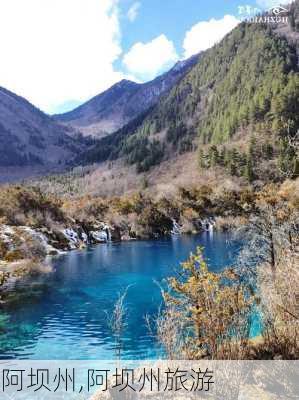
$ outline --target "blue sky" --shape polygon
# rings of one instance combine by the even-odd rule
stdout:
[[[129,79],[141,82],[149,80],[169,69],[177,60],[185,58],[210,47],[236,26],[240,17],[240,7],[266,9],[288,0],[193,0],[0,0],[0,50],[1,54],[0,73],[0,85],[23,96],[43,110],[49,113],[64,112],[100,93],[122,79]]]
[[[213,18],[220,19],[226,14],[237,15],[238,11],[238,5],[243,4],[241,0],[225,0],[227,1],[214,0],[141,0],[137,18],[133,23],[127,23],[127,21],[123,21],[123,39],[124,49],[127,50],[137,41],[147,42],[158,34],[163,33],[174,41],[178,51],[182,51],[182,44],[185,33],[195,24],[200,21],[204,21]],[[134,4],[134,1],[124,0],[120,4],[123,12],[129,9],[130,5]],[[255,4],[255,2],[245,0],[245,4]]]

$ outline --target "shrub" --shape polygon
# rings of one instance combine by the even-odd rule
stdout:
[[[199,247],[195,255],[191,254],[189,259],[183,263],[179,278],[169,278],[169,291],[164,294],[165,310],[158,324],[159,327],[168,326],[168,321],[177,320],[177,326],[182,328],[176,333],[179,337],[171,341],[182,346],[175,350],[176,356],[186,359],[198,359],[205,357],[216,359],[234,359],[245,358],[247,354],[251,311],[255,300],[250,288],[243,284],[240,277],[231,268],[219,273],[210,272],[203,258],[201,249]],[[160,337],[168,340],[169,333],[165,331]]]
[[[0,239],[0,259],[4,259],[6,254],[8,251],[9,250],[8,245],[7,243]]]
[[[19,249],[13,249],[15,250],[8,251],[5,256],[5,261],[9,262],[13,262],[21,260],[25,257],[23,257],[23,252]]]
[[[139,224],[144,228],[147,233],[151,236],[156,235],[154,234],[162,235],[170,232],[173,226],[172,219],[159,210],[156,205],[152,204],[148,204],[143,210],[141,214],[138,219]]]
[[[107,203],[103,199],[98,197],[84,196],[77,200],[67,201],[63,204],[63,209],[68,216],[78,221],[89,223],[95,222],[95,220],[103,218],[105,214],[109,207]]]
[[[54,221],[64,221],[64,216],[61,207],[62,203],[57,198],[48,196],[42,193],[40,189],[21,186],[8,186],[0,189],[0,217],[2,222],[13,225],[21,225],[40,226],[44,224],[50,219]]]

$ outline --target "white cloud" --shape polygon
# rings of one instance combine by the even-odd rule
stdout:
[[[135,2],[130,8],[128,11],[127,16],[130,22],[134,22],[138,15],[138,11],[139,11],[141,5],[140,2]]]
[[[117,0],[0,0],[0,85],[5,87],[25,97],[44,110],[51,111],[56,105],[71,101],[82,101],[104,90],[116,82],[123,78],[123,74],[113,69],[113,62],[121,55],[119,21],[118,17]]]
[[[184,56],[186,58],[199,52],[207,49],[211,47],[218,42],[237,25],[240,21],[235,17],[231,15],[225,15],[222,19],[216,20],[214,18],[208,21],[203,21],[198,23],[191,28],[186,34],[184,39],[183,46],[185,52]]]
[[[173,42],[168,40],[166,36],[162,34],[146,44],[141,42],[135,43],[124,57],[123,62],[129,72],[142,80],[148,80],[154,78],[158,73],[172,65],[178,58]]]
[[[264,9],[269,9],[276,6],[283,5],[291,3],[291,0],[257,0],[257,4]]]

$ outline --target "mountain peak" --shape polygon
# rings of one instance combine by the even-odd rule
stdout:
[[[124,79],[123,79],[116,84],[117,85],[122,85],[120,86],[129,85],[137,85],[139,84],[135,82],[130,80]]]
[[[200,55],[200,53],[199,53],[190,57],[190,58],[177,61],[177,63],[173,66],[172,71],[179,71],[183,69],[189,65],[190,65],[196,62],[198,59]]]
[[[111,87],[101,94],[97,95],[96,97],[100,96],[105,93],[110,92],[110,91],[115,89],[119,90],[134,89],[139,87],[140,85],[140,84],[130,80],[124,79],[122,79],[122,80],[116,83]]]
[[[123,79],[105,91],[73,110],[67,113],[54,116],[57,120],[80,130],[85,135],[92,135],[99,138],[115,132],[156,104],[161,96],[165,94],[177,83],[180,78],[184,76],[197,61],[198,56],[194,56],[189,59],[178,62],[172,69],[151,81],[146,83],[137,83],[127,79]]]

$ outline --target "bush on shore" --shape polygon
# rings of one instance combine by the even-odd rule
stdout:
[[[169,280],[169,289],[164,295],[164,310],[157,319],[157,336],[164,347],[169,358],[196,359],[206,358],[213,359],[299,359],[299,317],[298,313],[299,285],[299,193],[298,182],[287,181],[279,188],[271,184],[256,195],[248,221],[240,230],[245,246],[234,269],[227,269],[219,273],[210,272],[200,249],[183,264],[177,276]],[[249,335],[253,312],[260,314],[261,326],[261,337],[259,341],[251,340]],[[237,219],[219,217],[216,222],[224,227],[235,223]]]

